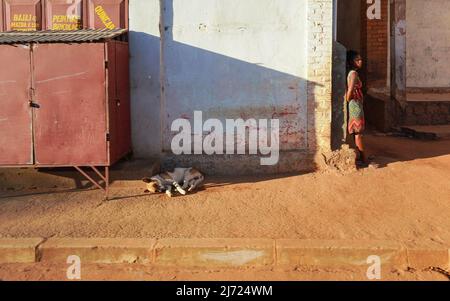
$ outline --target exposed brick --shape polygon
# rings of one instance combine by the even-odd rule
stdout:
[[[369,86],[375,85],[381,82],[386,82],[388,74],[388,42],[389,36],[388,25],[389,23],[388,8],[389,0],[381,0],[381,20],[369,20],[367,17],[367,6],[363,4],[361,14],[362,20],[366,20],[365,24],[363,24],[362,37],[363,44],[362,49],[363,55],[365,56],[366,68],[366,81]]]
[[[310,152],[325,152],[329,150],[331,146],[329,134],[331,131],[331,99],[332,45],[332,0],[310,0],[308,8],[308,92],[308,112],[314,111],[314,114],[308,114],[308,144]],[[320,112],[315,111],[316,108],[320,108]]]

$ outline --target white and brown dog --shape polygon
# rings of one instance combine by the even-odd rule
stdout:
[[[165,192],[169,197],[173,197],[173,189],[175,188],[181,195],[185,195],[189,192],[193,191],[202,184],[204,180],[204,176],[201,172],[194,168],[175,168],[174,172],[165,172],[154,176],[150,178],[144,178],[143,180],[147,185],[146,193],[152,193]]]

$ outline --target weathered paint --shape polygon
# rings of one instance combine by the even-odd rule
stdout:
[[[0,112],[0,165],[13,165],[32,164],[33,159],[32,148],[31,111],[29,106],[31,82],[30,77],[26,76],[30,71],[30,51],[28,47],[2,46],[0,50],[0,97],[2,105]]]
[[[187,3],[182,0],[164,1],[162,49],[164,66],[162,82],[163,86],[163,151],[170,151],[171,140],[174,134],[170,128],[173,120],[186,116],[192,117],[194,110],[202,110],[204,119],[214,118],[225,122],[225,119],[280,119],[280,141],[282,150],[296,150],[306,148],[307,114],[306,98],[307,76],[307,32],[305,23],[300,21],[307,18],[307,0],[288,0],[283,2],[271,0],[226,1],[218,0],[194,0]],[[266,8],[255,10],[255,6]],[[246,137],[235,137],[238,141]]]
[[[3,7],[3,2],[0,1],[0,32],[4,31],[4,22]]]
[[[83,28],[83,21],[82,17],[85,15],[84,10],[83,1],[81,0],[70,1],[64,0],[45,0],[45,28],[51,30],[75,30]]]
[[[4,8],[4,27],[6,31],[14,30],[19,31],[30,31],[39,30],[43,28],[43,20],[42,16],[43,2],[42,0],[3,0]]]
[[[450,68],[447,67],[450,60],[450,1],[446,0],[435,0],[431,1],[415,0],[408,0],[406,7],[407,45],[406,51],[407,53],[407,87],[414,87],[428,88],[433,87],[450,87]]]
[[[241,251],[217,252],[212,252],[201,254],[200,256],[203,261],[213,261],[227,264],[233,266],[242,266],[250,263],[260,258],[265,256],[265,251],[247,250],[239,250]]]
[[[97,29],[107,28],[110,29],[124,28],[128,28],[128,0],[86,0],[86,6],[87,24],[88,28]]]
[[[85,28],[98,29],[109,28],[107,29],[128,28],[128,0],[0,0],[0,31],[18,30],[21,31],[32,31],[44,29],[53,30],[75,30]]]
[[[161,156],[163,151],[170,151],[169,144],[173,135],[169,130],[172,121],[177,118],[192,119],[194,110],[202,110],[204,119],[213,118],[223,119],[279,118],[282,126],[281,138],[282,150],[295,151],[296,155],[290,156],[283,166],[311,168],[314,155],[330,149],[331,125],[332,14],[333,10],[333,0],[277,1],[273,0],[255,1],[196,0],[192,1],[168,0],[130,1],[130,39],[132,112],[134,153],[139,157]],[[231,164],[241,170],[255,170],[255,166],[242,167],[235,155]],[[211,160],[220,163],[220,158],[211,156]],[[207,170],[216,170],[211,161]],[[203,162],[208,158],[196,158]],[[182,158],[176,157],[179,165]]]
[[[33,49],[35,100],[41,107],[34,110],[34,140],[36,164],[49,165],[107,165],[106,124],[106,101],[104,61],[104,43],[86,43],[84,44],[45,44],[35,45]],[[67,93],[58,93],[63,91],[70,91]]]
[[[406,18],[406,0],[395,0],[391,2],[391,7],[390,11],[391,15],[391,41],[390,45],[391,49],[391,93],[394,98],[399,101],[402,102],[406,100]]]

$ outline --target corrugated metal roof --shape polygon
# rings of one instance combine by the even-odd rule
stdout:
[[[93,42],[112,39],[121,35],[128,31],[125,29],[116,29],[112,30],[106,29],[82,29],[84,30],[68,31],[40,31],[20,32],[16,31],[6,32],[0,32],[0,44],[13,44],[36,43],[68,43],[75,42],[73,43],[86,42]]]

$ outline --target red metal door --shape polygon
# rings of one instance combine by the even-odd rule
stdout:
[[[130,98],[129,67],[129,52],[127,43],[116,41],[110,41],[108,44],[108,61],[110,62],[108,70],[109,96],[109,120],[111,140],[110,147],[110,157],[112,165],[125,155],[131,151],[131,129],[130,106]]]
[[[87,166],[92,165],[101,166],[108,165],[106,136],[107,132],[106,113],[105,68],[105,45],[101,43],[86,43],[82,44],[37,44],[33,50],[35,83],[36,94],[35,101],[41,106],[34,111],[35,158],[36,164],[50,166]]]
[[[110,154],[110,162],[114,163],[115,159],[118,155],[117,149],[118,139],[117,133],[119,126],[117,118],[118,99],[117,96],[116,73],[117,73],[116,66],[116,52],[115,41],[109,41],[107,44],[107,53],[108,67],[107,71],[108,83],[108,116],[110,139],[109,144]]]
[[[119,102],[119,106],[117,106],[117,115],[119,127],[118,132],[119,139],[117,147],[119,155],[116,159],[119,159],[131,151],[131,126],[130,97],[129,52],[129,48],[128,43],[120,42],[116,42],[116,72],[117,98]]]
[[[94,29],[101,29],[105,28],[110,29],[119,29],[117,28],[128,29],[128,0],[87,0],[88,27]]]
[[[30,69],[30,51],[28,46],[18,46],[2,45],[0,48],[0,99],[1,106],[0,113],[0,165],[27,165],[33,163],[32,130],[32,120],[31,109],[29,105],[31,84]]]
[[[4,16],[5,30],[8,31],[14,30],[19,31],[33,31],[42,29],[42,14],[43,0],[4,0]]]

